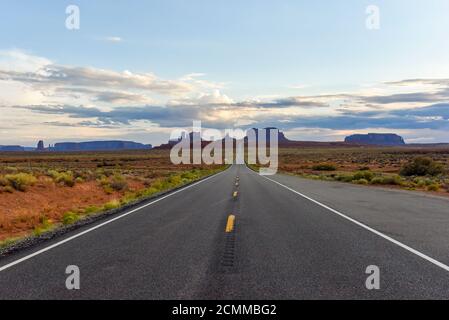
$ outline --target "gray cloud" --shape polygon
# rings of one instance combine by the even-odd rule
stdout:
[[[419,92],[417,93],[395,94],[391,95],[379,96],[375,96],[360,98],[362,101],[369,103],[385,104],[400,103],[428,103],[440,101],[449,98],[443,94],[445,92],[435,93],[423,93]]]
[[[449,104],[438,104],[420,108],[385,111],[353,112],[349,111],[335,116],[292,116],[288,117],[266,113],[261,113],[251,119],[257,122],[257,126],[276,126],[282,129],[299,127],[322,128],[337,130],[345,129],[352,130],[370,128],[413,129],[449,129]],[[236,119],[221,119],[211,120],[210,115],[223,110],[233,110],[239,107],[219,107],[214,105],[206,107],[192,106],[172,106],[168,107],[156,106],[132,107],[123,107],[108,111],[103,111],[97,108],[88,108],[81,106],[40,106],[21,106],[38,113],[67,115],[72,118],[83,119],[78,125],[95,127],[108,126],[130,125],[133,121],[146,120],[164,127],[184,127],[192,125],[192,120],[197,119],[203,120],[203,124],[208,127],[225,128],[232,127]],[[97,119],[93,121],[87,119]]]
[[[92,89],[82,88],[59,88],[54,91],[62,94],[71,96],[74,98],[79,98],[83,95],[87,95],[91,97],[93,101],[96,101],[108,103],[145,103],[148,99],[147,97],[141,94],[119,91],[105,91]]]
[[[328,107],[329,105],[325,103],[312,99],[308,97],[290,97],[286,98],[276,99],[270,102],[250,102],[252,101],[237,103],[236,102],[235,106],[251,107],[262,108],[277,108],[298,107],[311,108],[315,107],[319,108]]]

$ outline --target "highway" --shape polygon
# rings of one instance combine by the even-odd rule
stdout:
[[[146,204],[140,209],[97,222],[40,245],[0,259],[0,299],[449,299],[449,200],[417,193],[330,182],[307,180],[280,174],[268,177],[261,176],[243,165],[233,165],[224,172]],[[77,265],[80,271],[80,290],[66,289],[66,268],[70,265]],[[380,289],[366,289],[367,266],[378,266],[380,273]]]

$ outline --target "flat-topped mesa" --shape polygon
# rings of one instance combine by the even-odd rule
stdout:
[[[153,146],[129,141],[90,141],[88,142],[78,142],[80,143],[70,142],[56,143],[53,148],[49,149],[52,151],[101,151],[124,150],[134,150],[151,149]]]
[[[390,133],[370,133],[366,134],[356,134],[346,137],[345,140],[346,143],[363,144],[369,145],[392,146],[396,146],[405,145],[404,139],[400,136],[396,134]]]

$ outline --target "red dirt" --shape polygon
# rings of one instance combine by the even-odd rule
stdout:
[[[98,182],[92,181],[77,184],[73,187],[66,187],[58,185],[49,179],[41,178],[38,184],[29,188],[26,192],[0,193],[0,241],[13,237],[18,237],[27,234],[28,230],[32,230],[44,217],[52,222],[57,222],[61,220],[64,213],[71,210],[85,208],[89,206],[101,206],[110,201],[121,197],[124,192],[115,192],[111,194],[107,194],[99,184]],[[142,183],[137,181],[128,181],[131,190],[138,190],[144,187]]]

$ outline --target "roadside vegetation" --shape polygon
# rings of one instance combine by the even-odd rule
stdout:
[[[222,170],[224,166],[181,165],[173,167],[169,158],[169,151],[163,150],[129,152],[125,154],[116,152],[65,154],[43,153],[8,153],[0,154],[0,248],[7,246],[26,236],[39,235],[63,226],[71,225],[85,218],[127,205],[186,184]]]
[[[290,148],[280,149],[279,156],[279,171],[285,173],[316,180],[335,181],[371,186],[380,186],[438,193],[449,196],[449,148],[421,148],[403,147],[399,148],[389,147],[358,148],[330,147],[328,148]],[[252,164],[253,170],[259,167]]]

